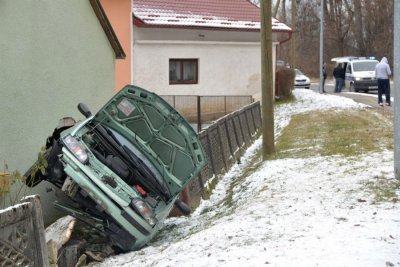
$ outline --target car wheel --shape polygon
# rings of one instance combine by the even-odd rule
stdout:
[[[368,93],[369,90],[364,90],[365,93]]]

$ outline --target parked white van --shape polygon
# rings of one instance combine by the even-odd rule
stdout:
[[[371,90],[377,90],[378,88],[377,81],[375,75],[375,67],[379,62],[375,58],[369,57],[337,57],[330,60],[337,63],[341,63],[345,70],[345,89],[347,89],[351,92],[357,92],[362,91],[367,92]]]

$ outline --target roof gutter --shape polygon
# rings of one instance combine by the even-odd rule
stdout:
[[[288,38],[285,39],[281,41],[279,41],[279,45],[281,45],[286,42],[290,40],[292,36],[293,32],[294,31],[287,32],[288,34]]]

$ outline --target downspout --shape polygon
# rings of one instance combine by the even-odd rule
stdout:
[[[281,45],[286,42],[290,40],[292,36],[293,32],[294,31],[290,31],[289,33],[288,31],[288,37],[285,39],[279,42],[279,47],[277,48],[279,52],[279,58],[280,56],[280,51],[281,53],[280,45]]]
[[[288,38],[283,40],[279,42],[279,46],[280,45],[290,40],[292,36],[293,31],[289,31],[291,32],[288,32]]]

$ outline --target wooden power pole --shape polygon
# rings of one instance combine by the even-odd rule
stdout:
[[[298,0],[292,0],[291,5],[291,27],[293,31],[290,42],[290,64],[291,68],[296,68],[296,35],[295,31],[296,32],[297,14],[297,10],[296,1]]]
[[[400,94],[400,0],[394,0],[394,40],[393,44],[394,54],[394,67],[393,71],[394,83],[394,89],[393,87],[395,101],[399,100]],[[400,103],[396,102],[394,106],[394,170],[395,178],[400,181]]]
[[[262,113],[262,138],[263,136],[262,149],[263,159],[266,160],[270,154],[275,153],[274,138],[274,102],[273,85],[272,50],[272,25],[271,6],[272,8],[271,0],[260,0],[261,24],[261,67]]]

